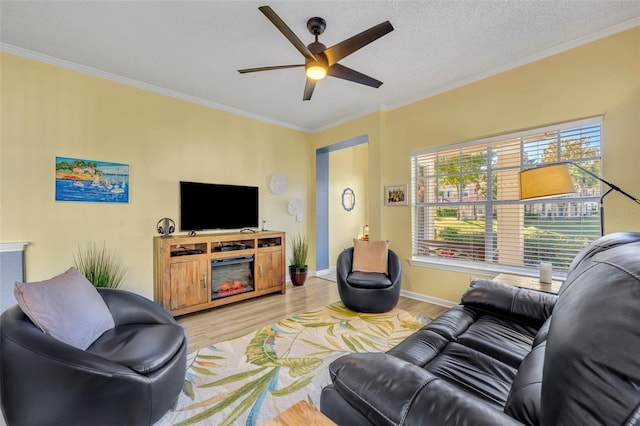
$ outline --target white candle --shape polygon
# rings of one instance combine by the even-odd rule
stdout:
[[[539,272],[540,282],[543,283],[551,283],[552,281],[552,264],[549,262],[540,262],[539,267]]]

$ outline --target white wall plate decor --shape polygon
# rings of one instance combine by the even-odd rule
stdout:
[[[289,214],[296,216],[297,215],[301,213],[302,213],[302,209],[303,205],[302,204],[302,200],[298,199],[299,198],[295,198],[291,200],[290,199],[288,206],[288,210]]]
[[[288,186],[288,182],[287,178],[284,174],[279,173],[272,175],[270,182],[270,188],[273,194],[280,195],[286,191]]]

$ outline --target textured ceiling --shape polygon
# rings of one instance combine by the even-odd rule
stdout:
[[[640,24],[640,1],[589,0],[573,1],[515,1],[272,1],[268,3],[249,1],[2,1],[0,5],[0,38],[2,50],[65,66],[174,96],[302,130],[313,131],[380,109],[390,109]],[[339,62],[385,83],[378,89],[329,77],[319,82],[310,101],[302,102],[305,79],[303,68],[297,68],[240,75],[236,69],[287,64],[305,63],[303,57],[257,9],[263,4],[269,4],[306,45],[314,40],[306,28],[306,21],[313,16],[324,17],[328,26],[320,41],[329,46],[388,19],[395,30]]]

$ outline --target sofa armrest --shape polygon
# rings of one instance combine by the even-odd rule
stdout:
[[[543,324],[551,314],[555,305],[558,296],[556,295],[533,290],[520,288],[489,280],[479,279],[473,279],[471,285],[462,297],[461,303],[465,306],[473,309],[539,325]]]
[[[351,247],[343,250],[338,256],[336,267],[337,279],[341,281],[345,284],[348,276],[351,271],[353,259],[353,247]]]
[[[176,324],[175,319],[161,306],[153,301],[134,293],[123,290],[102,288],[98,288],[99,293],[103,298],[109,309],[113,318],[116,327],[128,324]]]
[[[399,256],[395,252],[388,248],[388,270],[387,274],[393,282],[392,285],[396,286],[401,279],[402,271],[401,262]]]
[[[385,353],[358,353],[344,356],[331,363],[329,369],[334,388],[345,401],[375,425],[402,425],[447,424],[488,426],[491,425],[515,425],[520,424],[499,410],[468,393],[455,388],[431,373],[417,366]]]
[[[353,407],[364,415],[372,424],[381,425],[393,425],[402,424],[402,418],[407,411],[416,395],[426,384],[435,379],[433,375],[422,369],[393,356],[383,353],[358,353],[344,356],[332,362],[329,367],[330,376],[337,392]]]

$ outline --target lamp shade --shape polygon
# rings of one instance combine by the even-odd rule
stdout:
[[[575,189],[569,173],[567,164],[554,164],[552,165],[542,166],[528,169],[520,172],[520,199],[527,199],[551,197],[574,193]]]
[[[324,78],[327,74],[327,70],[324,65],[317,61],[310,61],[305,65],[306,73],[307,77],[314,80],[319,80]]]

